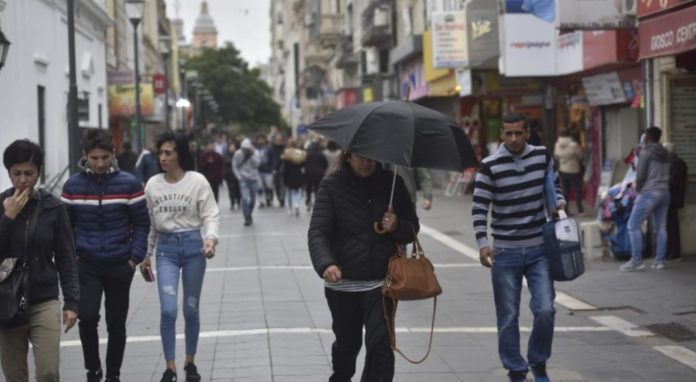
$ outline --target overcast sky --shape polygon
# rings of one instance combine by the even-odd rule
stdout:
[[[221,47],[225,41],[231,41],[240,52],[243,58],[252,66],[259,64],[267,63],[271,55],[270,40],[270,0],[208,0],[209,12],[214,21],[218,31],[218,43]],[[184,19],[184,32],[187,42],[190,42],[195,21],[200,12],[201,0],[166,0],[168,17],[176,18],[176,2],[180,5],[178,17]]]

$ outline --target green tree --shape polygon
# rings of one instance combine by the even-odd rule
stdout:
[[[198,71],[198,81],[207,88],[219,106],[219,115],[223,124],[240,126],[240,133],[251,134],[265,130],[272,125],[284,127],[284,123],[279,105],[273,99],[272,90],[265,81],[260,78],[260,71],[256,68],[250,69],[247,62],[241,57],[239,51],[229,42],[219,49],[204,49],[201,54],[190,59],[187,63],[187,69]]]

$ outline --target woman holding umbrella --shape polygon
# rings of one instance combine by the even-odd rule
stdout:
[[[332,351],[333,374],[329,381],[350,381],[355,371],[356,358],[362,346],[362,332],[365,327],[366,358],[361,381],[392,381],[394,373],[394,359],[384,318],[385,314],[382,302],[381,287],[387,272],[388,262],[397,245],[412,242],[419,229],[419,222],[408,192],[400,177],[393,186],[393,173],[382,169],[376,161],[355,153],[345,152],[340,159],[340,168],[325,178],[318,190],[308,233],[310,254],[315,270],[324,280],[325,294],[333,320],[332,328],[335,335]],[[374,221],[380,223],[383,234],[377,233],[373,228]],[[389,315],[394,307],[387,300],[386,308]],[[390,194],[394,186],[393,202],[390,208]]]

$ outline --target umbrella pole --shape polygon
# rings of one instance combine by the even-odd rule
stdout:
[[[396,165],[394,165],[394,173],[392,183],[390,198],[389,203],[389,209],[391,210],[393,206],[393,199],[394,195],[396,178],[397,178],[398,166]]]

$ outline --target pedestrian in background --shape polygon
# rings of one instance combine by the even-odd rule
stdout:
[[[645,266],[642,260],[643,240],[642,225],[648,217],[652,217],[652,226],[656,233],[656,256],[651,268],[660,270],[664,268],[664,261],[667,244],[667,230],[666,226],[667,214],[670,203],[669,181],[670,177],[670,159],[668,151],[659,143],[661,136],[661,129],[654,126],[647,129],[644,135],[645,145],[640,151],[636,171],[635,183],[638,194],[629,218],[627,227],[631,244],[631,259],[620,267],[621,272],[628,272],[642,270]]]
[[[35,189],[43,166],[43,151],[38,145],[28,140],[16,140],[4,150],[3,160],[13,187],[0,194],[0,259],[3,263],[11,258],[27,261],[29,275],[29,309],[26,317],[16,317],[0,328],[0,357],[3,373],[8,382],[24,382],[29,380],[27,357],[30,343],[33,348],[33,356],[35,364],[35,377],[38,382],[59,382],[59,357],[61,318],[66,332],[74,326],[77,320],[79,297],[79,284],[72,230],[65,205],[50,193],[42,189]],[[62,315],[59,299],[59,280],[63,298]]]
[[[665,143],[664,146],[669,151],[670,165],[670,176],[669,181],[670,203],[667,215],[667,234],[668,238],[665,259],[668,260],[676,260],[681,259],[681,237],[680,232],[679,209],[683,208],[685,204],[686,186],[688,179],[688,168],[686,162],[674,152],[672,143]]]
[[[199,159],[199,169],[209,183],[210,185],[216,202],[218,201],[219,193],[219,188],[225,176],[225,161],[223,157],[215,151],[215,141],[209,141],[206,145],[206,149]]]
[[[313,200],[312,196],[316,194],[320,183],[326,174],[328,166],[328,162],[326,157],[323,153],[319,142],[313,140],[310,144],[307,150],[307,154],[305,164],[306,206],[308,213],[311,209],[313,204]]]
[[[259,206],[262,208],[266,206],[271,207],[273,203],[273,169],[271,159],[271,148],[265,135],[260,134],[256,136],[255,142],[255,146],[259,159],[259,166],[258,168],[260,185],[258,190]]]
[[[197,382],[201,380],[195,361],[200,329],[200,298],[207,260],[214,256],[219,234],[219,211],[210,186],[205,177],[193,170],[193,160],[186,135],[167,131],[157,138],[160,166],[164,172],[153,177],[146,187],[145,192],[151,223],[147,246],[147,256],[141,265],[141,270],[151,265],[151,256],[155,255],[160,306],[160,331],[166,366],[161,382],[177,382],[175,349],[176,345],[176,328],[179,280],[181,276],[183,286],[186,356],[184,368],[187,382]]]
[[[252,216],[255,203],[258,185],[258,179],[259,175],[258,170],[260,160],[251,141],[247,137],[242,141],[241,150],[237,150],[233,157],[232,167],[234,172],[240,183],[240,189],[242,201],[242,208],[244,216],[244,226],[249,226],[253,224],[253,218]]]
[[[363,327],[365,331],[365,361],[361,381],[365,382],[378,381],[388,382],[393,380],[395,362],[384,317],[391,315],[393,307],[390,301],[385,301],[386,311],[383,307],[381,290],[387,271],[388,262],[398,244],[412,243],[419,228],[419,222],[407,190],[399,177],[395,184],[393,208],[388,208],[393,174],[382,169],[376,161],[351,153],[342,155],[340,169],[326,177],[320,185],[313,211],[308,232],[308,242],[311,259],[315,270],[324,280],[325,294],[332,318],[332,327],[335,337],[331,353],[333,374],[328,381],[342,382],[350,381],[355,372],[356,358],[362,346]],[[376,233],[372,226],[377,220],[388,233],[383,235]]]
[[[269,152],[269,159],[271,163],[273,179],[274,192],[281,208],[285,207],[285,196],[286,192],[282,176],[282,166],[283,162],[281,158],[285,147],[284,135],[278,131],[273,137],[271,149]]]
[[[137,161],[138,159],[138,155],[132,151],[132,147],[130,142],[124,142],[122,151],[117,157],[117,161],[119,169],[134,175],[136,174],[135,170]]]
[[[225,179],[230,202],[230,210],[234,210],[241,206],[240,185],[238,180],[232,168],[232,160],[234,155],[237,150],[237,142],[231,141],[228,146],[225,157]]]
[[[552,156],[545,147],[528,145],[529,128],[524,114],[513,112],[504,116],[501,132],[502,144],[494,154],[483,159],[475,183],[472,210],[473,225],[478,245],[481,264],[491,270],[497,321],[499,356],[511,382],[524,382],[530,365],[536,382],[548,382],[546,364],[551,355],[555,312],[554,306],[555,290],[549,272],[549,265],[543,245],[542,227],[546,221],[544,210],[544,182],[546,174],[555,170]],[[531,297],[530,306],[534,318],[528,346],[527,361],[520,353],[520,337],[518,320],[523,278],[526,278]],[[565,201],[557,183],[557,206],[549,206],[552,210],[565,208]],[[488,212],[492,212],[492,236],[494,240],[492,249],[488,239]]]
[[[144,149],[138,158],[136,162],[135,170],[135,174],[136,178],[140,181],[143,186],[146,184],[149,178],[159,173],[159,167],[157,163],[157,157],[156,148],[150,147],[151,148]]]
[[[305,184],[305,171],[306,151],[300,149],[299,143],[293,139],[289,139],[282,156],[283,163],[282,168],[283,179],[286,190],[287,199],[286,203],[289,215],[293,214],[298,217],[300,213],[299,207],[302,199],[302,190]]]
[[[145,256],[150,223],[142,185],[134,176],[118,169],[114,159],[115,149],[111,133],[102,129],[91,129],[86,134],[83,147],[84,158],[79,163],[80,172],[71,176],[63,187],[62,200],[66,204],[74,232],[81,290],[79,309],[79,330],[88,382],[99,382],[103,375],[99,353],[99,336],[97,328],[99,324],[102,296],[104,300],[108,337],[106,361],[106,381],[113,382],[119,381],[126,342],[126,320],[129,308],[129,294],[135,268]]]
[[[583,178],[582,167],[583,153],[580,147],[572,138],[569,129],[563,129],[554,147],[554,157],[558,163],[559,169],[558,169],[561,186],[565,196],[568,197],[570,191],[572,188],[577,207],[577,211],[580,216],[585,216],[583,205],[582,189],[583,187]]]
[[[423,196],[422,198],[421,207],[426,210],[430,210],[432,206],[433,193],[432,188],[432,179],[429,171],[424,168],[409,168],[400,166],[397,170],[403,181],[408,191],[415,208],[416,208],[418,201],[417,191],[421,190]]]

